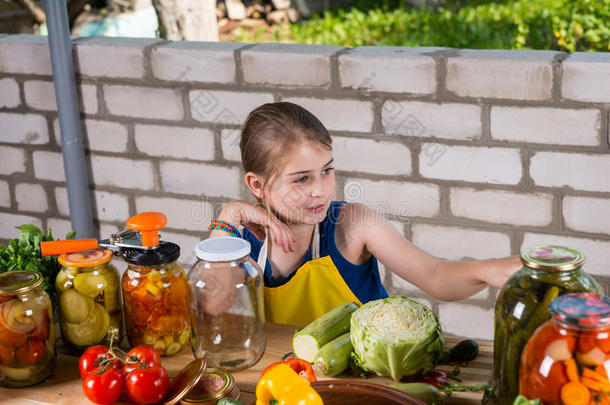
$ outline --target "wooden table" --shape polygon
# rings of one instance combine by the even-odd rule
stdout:
[[[75,405],[80,404],[91,404],[84,395],[81,386],[81,380],[78,370],[78,356],[59,354],[55,374],[46,381],[33,387],[14,389],[0,388],[0,404],[25,404],[29,405],[42,404]],[[241,400],[247,404],[255,399],[254,393],[256,384],[263,369],[273,362],[280,361],[283,355],[291,351],[291,341],[293,332],[295,328],[291,326],[267,323],[266,327],[267,337],[267,347],[263,358],[253,367],[247,370],[233,374],[237,385],[241,392]],[[492,372],[493,344],[488,341],[479,341],[480,353],[476,360],[461,368],[460,377],[465,385],[472,385],[480,383],[487,383]],[[189,362],[193,359],[191,352],[184,349],[178,356],[163,358],[163,364],[172,377]],[[472,405],[481,403],[482,393],[455,393],[444,402],[449,405]],[[391,379],[384,377],[370,377],[368,381],[384,384],[392,383]],[[448,348],[461,339],[450,337],[445,337]],[[358,379],[348,374],[336,377],[342,379]],[[438,368],[448,371],[452,370],[452,366],[442,366]],[[318,376],[322,380],[330,377]],[[121,405],[129,402],[120,402]]]

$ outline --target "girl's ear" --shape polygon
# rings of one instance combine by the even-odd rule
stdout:
[[[259,199],[263,199],[264,193],[264,182],[262,178],[258,175],[252,172],[245,173],[245,182],[248,187],[255,197]]]

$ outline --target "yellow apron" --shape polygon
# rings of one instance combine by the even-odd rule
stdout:
[[[312,259],[301,266],[287,283],[276,287],[264,287],[264,303],[266,320],[277,323],[287,324],[302,327],[339,305],[348,302],[355,302],[362,305],[360,301],[354,294],[346,283],[333,262],[330,256],[319,257],[320,246],[319,225],[316,225],[311,247]],[[265,269],[267,259],[268,237],[266,237],[259,254],[257,261],[261,269]]]

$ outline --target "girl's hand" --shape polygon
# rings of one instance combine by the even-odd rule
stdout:
[[[491,259],[486,261],[489,265],[482,274],[482,281],[486,282],[489,285],[501,289],[510,276],[522,267],[522,264],[519,256],[511,256],[500,259]]]
[[[272,213],[261,206],[241,201],[233,201],[224,207],[219,218],[234,225],[242,225],[254,234],[256,238],[262,241],[265,237],[264,228],[269,229],[269,235],[275,243],[282,247],[285,252],[294,251],[296,247],[296,240],[291,230]],[[215,229],[211,236],[214,236]]]

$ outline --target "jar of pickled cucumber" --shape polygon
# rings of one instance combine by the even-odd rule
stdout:
[[[58,294],[60,322],[60,328],[64,347],[74,354],[80,354],[88,347],[98,344],[110,344],[110,328],[117,328],[119,335],[119,341],[122,335],[122,308],[120,300],[120,281],[117,270],[111,263],[112,254],[110,250],[98,248],[90,250],[61,255],[57,258],[62,267],[56,278],[56,289]]]
[[[537,246],[526,250],[521,254],[522,268],[510,277],[500,292],[495,306],[495,316],[493,393],[495,402],[501,405],[511,405],[519,392],[519,365],[524,346],[530,337],[539,326],[550,318],[549,303],[559,296],[573,292],[581,292],[602,293],[598,283],[583,271],[584,256],[576,250],[560,246]]]
[[[52,306],[50,298],[40,287],[43,281],[41,274],[22,271],[0,273],[0,387],[23,387],[36,384],[44,380],[51,375],[55,367],[56,359],[56,353],[53,326]]]
[[[183,269],[177,262],[180,252],[178,245],[168,242],[161,242],[157,248],[146,251],[128,248],[122,250],[123,256],[129,265],[122,278],[122,285],[127,336],[132,347],[143,344],[152,346],[162,355],[174,355],[190,344],[191,331],[190,318],[190,289]]]

